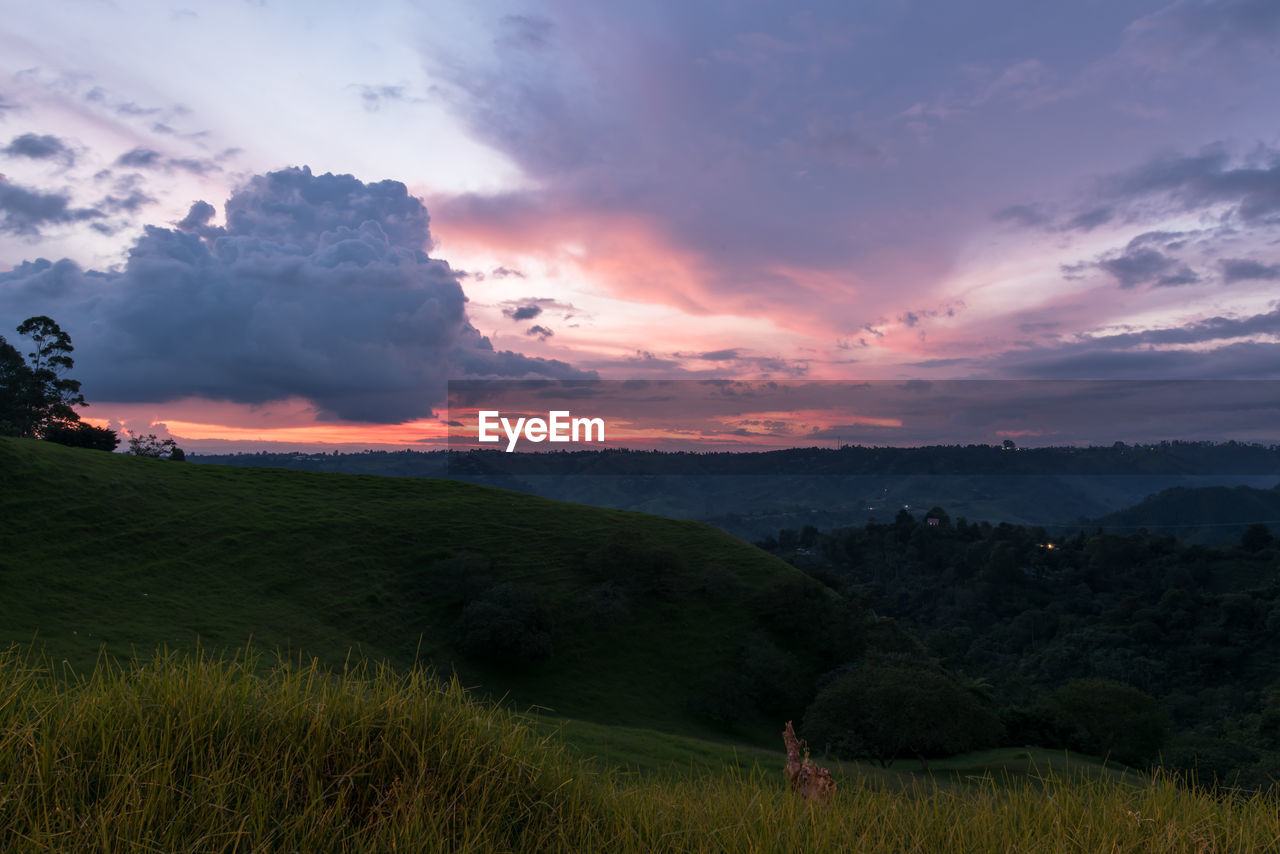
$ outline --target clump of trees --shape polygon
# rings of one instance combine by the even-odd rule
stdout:
[[[131,436],[129,443],[129,452],[134,455],[143,457],[181,461],[185,460],[185,453],[172,438],[159,439],[155,434],[142,435],[136,434]]]
[[[1156,760],[1171,731],[1172,723],[1170,716],[1153,697],[1131,686],[1105,679],[1083,678],[1071,680],[1053,694],[1050,701],[1058,727],[1064,733],[1067,746],[1078,751],[1113,758],[1130,765],[1141,766]]]
[[[997,745],[1003,734],[1002,723],[979,694],[956,677],[917,659],[893,654],[878,661],[866,661],[834,679],[817,696],[805,714],[804,727],[810,738],[838,757],[871,760],[885,766],[895,758],[915,756],[927,770],[927,758],[946,756]]]
[[[66,445],[112,451],[120,441],[114,431],[82,422],[76,408],[87,405],[80,391],[81,383],[65,374],[74,367],[70,337],[54,320],[46,316],[32,316],[17,326],[17,332],[31,340],[34,348],[25,356],[0,335],[0,434],[46,439]]]

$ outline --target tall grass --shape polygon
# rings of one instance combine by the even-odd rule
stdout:
[[[939,787],[925,780],[905,791],[857,775],[845,776],[833,804],[820,808],[793,797],[781,784],[781,762],[673,780],[594,771],[517,715],[470,700],[456,682],[442,684],[422,669],[399,674],[384,666],[360,664],[332,674],[313,664],[263,663],[250,652],[225,661],[197,653],[164,653],[120,667],[104,659],[88,677],[72,678],[20,648],[0,653],[0,851],[500,851],[1239,852],[1280,850],[1280,806],[1275,795],[1216,797],[1179,787],[1169,779],[1046,778],[1027,781],[976,780],[972,785]]]

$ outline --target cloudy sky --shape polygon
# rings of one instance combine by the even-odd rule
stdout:
[[[91,417],[152,433],[166,429],[195,448],[311,443],[333,446],[403,445],[444,435],[445,382],[451,378],[882,380],[1280,379],[1280,99],[1280,4],[1272,0],[1080,0],[1072,3],[871,1],[855,3],[322,2],[186,3],[66,0],[8,5],[0,31],[0,335],[31,314],[50,314],[71,334]],[[808,413],[805,431],[847,423]]]

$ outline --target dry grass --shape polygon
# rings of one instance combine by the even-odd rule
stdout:
[[[439,684],[429,673],[360,665],[332,675],[314,664],[262,666],[249,652],[234,661],[167,652],[122,668],[103,662],[88,678],[74,679],[20,649],[0,653],[0,851],[553,851],[1168,852],[1280,851],[1280,809],[1276,796],[1214,797],[1180,788],[1168,779],[1047,778],[941,787],[925,781],[903,792],[861,777],[845,777],[828,805],[817,806],[786,791],[781,753],[775,766],[669,780],[595,772],[574,759],[551,737],[538,735],[521,717],[471,701],[457,684]]]

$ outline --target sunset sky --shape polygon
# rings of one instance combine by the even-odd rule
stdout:
[[[646,3],[570,2],[7,2],[0,25],[0,334],[17,345],[16,325],[28,315],[49,314],[68,332],[94,423],[175,436],[188,449],[431,446],[446,435],[446,381],[461,378],[827,380],[1280,379],[1280,3],[1270,0],[1020,2]],[[768,421],[783,443],[853,425],[845,440],[891,443],[900,413],[807,410],[789,435],[781,411],[740,409],[722,427]],[[1047,424],[994,420],[982,430],[1052,442],[1082,439]],[[1274,401],[1256,412],[1251,435],[1280,420]]]

